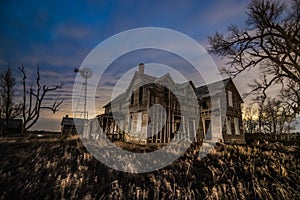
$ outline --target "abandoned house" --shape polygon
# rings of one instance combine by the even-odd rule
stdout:
[[[195,91],[199,99],[201,117],[200,119],[202,123],[200,124],[202,125],[205,138],[210,138],[214,130],[219,130],[222,134],[222,140],[226,143],[230,143],[245,144],[245,137],[242,128],[242,114],[241,105],[243,101],[234,83],[231,78],[227,78],[222,81],[223,83],[225,95],[226,102],[224,102],[226,110],[225,111],[223,123],[221,127],[212,126],[212,115],[220,115],[219,110],[212,110],[212,99],[220,101],[220,98],[213,98],[209,93],[208,88],[212,88],[217,89],[221,82],[216,82],[211,84],[199,87]]]
[[[104,133],[112,140],[119,139],[123,139],[129,142],[144,144],[161,144],[168,143],[175,137],[181,137],[181,132],[187,134],[189,138],[194,138],[194,140],[208,140],[215,139],[213,134],[216,129],[223,135],[218,139],[228,143],[245,143],[244,134],[242,128],[242,118],[241,105],[243,101],[233,81],[229,78],[222,81],[226,94],[226,116],[223,124],[216,125],[211,120],[213,115],[217,115],[222,111],[218,110],[212,110],[213,99],[218,99],[219,103],[221,98],[212,98],[212,94],[209,94],[208,88],[218,86],[220,82],[214,83],[196,88],[191,81],[179,84],[174,82],[172,78],[168,73],[159,78],[148,75],[144,73],[144,64],[141,63],[138,70],[135,73],[126,91],[115,98],[110,102],[104,106],[105,111],[104,114],[98,115],[97,119]],[[218,92],[213,96],[218,97]]]

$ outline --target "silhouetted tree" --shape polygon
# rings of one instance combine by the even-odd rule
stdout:
[[[246,132],[251,134],[254,133],[265,133],[272,134],[277,137],[283,133],[290,133],[290,131],[294,129],[295,123],[295,118],[293,112],[291,111],[286,103],[280,100],[272,98],[267,98],[265,102],[256,101],[252,104],[245,106],[243,112],[244,112],[244,116],[243,120],[244,124],[244,128]],[[254,103],[258,104],[257,107],[253,107]]]
[[[14,103],[14,87],[16,83],[16,81],[12,73],[10,68],[6,68],[8,69],[6,71],[1,73],[0,76],[0,84],[1,108],[1,118],[10,119],[17,117],[20,113],[18,108],[20,107]]]
[[[20,116],[20,105],[16,105],[14,100],[14,87],[16,83],[16,81],[14,77],[10,68],[8,67],[6,71],[2,72],[0,75],[0,116],[3,120],[4,118],[1,129],[2,134],[6,134],[5,131],[7,130],[6,127],[8,123],[9,120],[17,117]]]
[[[265,133],[270,133],[275,135],[276,136],[281,134],[285,132],[289,132],[288,128],[289,129],[291,129],[295,120],[295,118],[292,112],[284,102],[280,100],[268,98],[266,102],[262,105],[262,122],[263,128]]]
[[[49,105],[44,105],[45,103],[44,101],[47,94],[61,88],[62,84],[50,87],[45,84],[42,86],[40,82],[40,75],[39,68],[37,68],[36,73],[35,85],[28,88],[27,85],[27,78],[25,70],[23,66],[19,67],[19,69],[22,74],[22,81],[21,81],[23,88],[22,114],[23,122],[22,128],[22,132],[24,133],[34,125],[37,121],[39,119],[41,110],[49,110],[55,113],[63,102],[62,100],[58,101],[59,100],[55,100]]]
[[[245,71],[255,68],[259,68],[261,75],[260,79],[254,81],[252,92],[262,93],[265,99],[268,95],[267,90],[277,85],[282,88],[281,92],[289,91],[290,96],[292,95],[292,99],[288,98],[284,99],[289,103],[289,108],[295,113],[299,113],[300,109],[300,102],[299,89],[294,91],[290,88],[300,88],[300,0],[291,0],[289,6],[281,1],[271,0],[252,0],[248,7],[247,12],[248,18],[246,21],[246,27],[242,28],[232,25],[228,27],[228,33],[223,34],[217,33],[209,38],[209,43],[211,47],[209,52],[213,54],[229,60],[228,65],[221,70],[227,74],[234,77]]]
[[[243,108],[244,117],[243,118],[244,129],[246,133],[248,133],[252,134],[254,132],[257,125],[257,123],[258,119],[255,117],[257,114],[257,110],[253,108],[253,105],[248,105]]]

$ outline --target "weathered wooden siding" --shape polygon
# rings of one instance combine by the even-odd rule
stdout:
[[[228,143],[232,142],[245,143],[242,125],[242,120],[241,103],[243,102],[232,80],[227,80],[225,85],[226,97],[226,110],[222,107],[223,110],[216,111],[211,109],[220,106],[222,100],[217,95],[212,98],[206,94],[200,99],[198,95],[198,106],[193,105],[193,101],[186,100],[193,97],[194,89],[190,91],[191,87],[183,87],[174,89],[174,84],[167,75],[164,82],[153,83],[149,84],[144,84],[142,80],[132,80],[131,85],[131,93],[118,101],[120,110],[114,109],[121,112],[127,109],[127,113],[122,122],[122,126],[118,125],[110,119],[102,122],[105,130],[109,133],[116,131],[125,131],[127,140],[130,141],[145,143],[169,143],[173,138],[181,136],[178,132],[184,132],[189,134],[197,140],[216,140],[221,138]],[[162,119],[162,113],[158,112],[151,119],[149,115],[149,109],[155,104],[159,104],[166,110],[165,123]],[[226,119],[223,124],[219,117],[210,117],[213,115],[220,115],[220,112],[226,112]],[[108,116],[112,112],[110,103],[105,108],[105,112]],[[227,130],[227,119],[230,119],[230,125],[231,129],[230,134]],[[228,90],[232,93],[232,98],[229,97]],[[236,129],[240,130],[240,134],[236,134]],[[172,94],[171,90],[176,92],[176,94]],[[232,99],[232,106],[229,100]],[[196,118],[199,118],[199,122],[197,122]],[[180,128],[179,124],[182,124],[181,130]],[[181,100],[184,104],[180,105]],[[167,85],[169,89],[163,86]],[[202,91],[208,90],[204,88]],[[184,116],[188,116],[184,120]]]

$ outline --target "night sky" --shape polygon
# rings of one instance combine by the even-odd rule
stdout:
[[[63,87],[45,100],[60,98],[66,100],[58,113],[54,115],[49,112],[43,112],[39,121],[33,129],[59,130],[62,116],[67,114],[72,115],[71,106],[71,94],[75,77],[74,68],[79,67],[90,51],[107,38],[126,30],[141,27],[160,27],[172,29],[184,33],[208,49],[207,38],[217,31],[225,32],[228,25],[232,24],[243,26],[246,18],[246,9],[249,1],[243,0],[183,1],[93,1],[48,1],[13,1],[3,0],[0,4],[0,61],[1,71],[9,65],[13,69],[16,77],[20,75],[16,69],[20,64],[24,65],[29,74],[34,72],[36,66],[40,67],[43,82],[49,85],[63,83]],[[240,90],[244,90],[243,85],[249,84],[241,82],[242,78],[235,80]],[[218,65],[224,65],[223,61],[213,58]],[[19,85],[16,85],[16,97],[20,91]]]

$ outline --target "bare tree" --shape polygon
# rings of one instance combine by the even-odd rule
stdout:
[[[20,105],[16,105],[14,101],[14,87],[16,83],[16,81],[14,77],[10,68],[8,67],[6,71],[2,72],[0,75],[0,117],[4,119],[4,121],[0,124],[2,125],[1,130],[2,134],[6,134],[6,127],[10,119],[16,118],[16,117],[20,116]]]
[[[10,119],[16,118],[16,117],[20,115],[19,108],[19,106],[15,104],[14,99],[14,87],[16,83],[16,81],[14,77],[10,68],[8,67],[6,71],[2,72],[0,75],[0,90],[1,102],[0,106],[1,114],[1,118]]]
[[[300,0],[293,0],[289,6],[280,1],[272,0],[252,0],[248,7],[247,12],[248,18],[246,21],[246,28],[242,28],[232,25],[228,27],[228,31],[225,35],[217,33],[209,38],[210,48],[209,52],[213,54],[229,60],[228,65],[221,70],[234,78],[241,73],[249,70],[253,68],[259,68],[261,74],[261,78],[254,81],[253,88],[253,92],[262,93],[265,99],[268,95],[267,90],[276,85],[281,86],[283,92],[287,90],[292,93],[293,99],[285,99],[292,104],[290,108],[297,114],[300,110],[300,100],[298,91],[291,90],[290,84],[297,88],[300,88]]]
[[[276,138],[284,133],[290,133],[290,131],[294,129],[295,123],[295,119],[293,111],[289,107],[284,101],[273,98],[268,98],[262,103],[262,97],[254,99],[252,104],[248,105],[243,108],[244,115],[243,120],[244,126],[244,130],[248,133],[252,134],[253,133],[257,133],[272,134]]]
[[[263,115],[264,113],[264,120],[265,126],[269,127],[268,128],[268,132],[276,134],[277,133],[277,129],[279,118],[281,114],[278,112],[280,112],[281,102],[277,100],[273,99],[268,99],[265,105],[264,106]]]
[[[254,132],[257,125],[257,121],[259,121],[253,116],[257,115],[257,109],[254,108],[253,105],[248,105],[243,108],[244,115],[243,119],[244,129],[247,133],[252,134]]]
[[[36,77],[35,86],[31,86],[27,89],[27,78],[25,70],[23,66],[22,66],[18,68],[22,74],[22,78],[23,77],[21,82],[23,86],[22,118],[23,118],[22,132],[24,133],[34,125],[37,121],[39,119],[41,110],[49,110],[53,112],[53,113],[57,112],[59,107],[63,102],[62,100],[58,101],[59,100],[54,100],[51,105],[44,105],[44,101],[47,94],[61,88],[62,84],[53,86],[54,87],[50,87],[45,84],[42,86],[40,82],[40,75],[39,68],[37,68],[36,73]]]
[[[292,125],[295,120],[293,112],[289,109],[288,105],[280,100],[268,98],[266,102],[262,105],[262,121],[263,129],[265,133],[270,133],[276,136],[280,135],[285,132],[289,132],[293,125]]]
[[[263,115],[264,107],[264,96],[257,96],[256,99],[258,103],[259,108],[258,111],[258,123],[259,133],[262,133],[262,129],[264,117]]]

